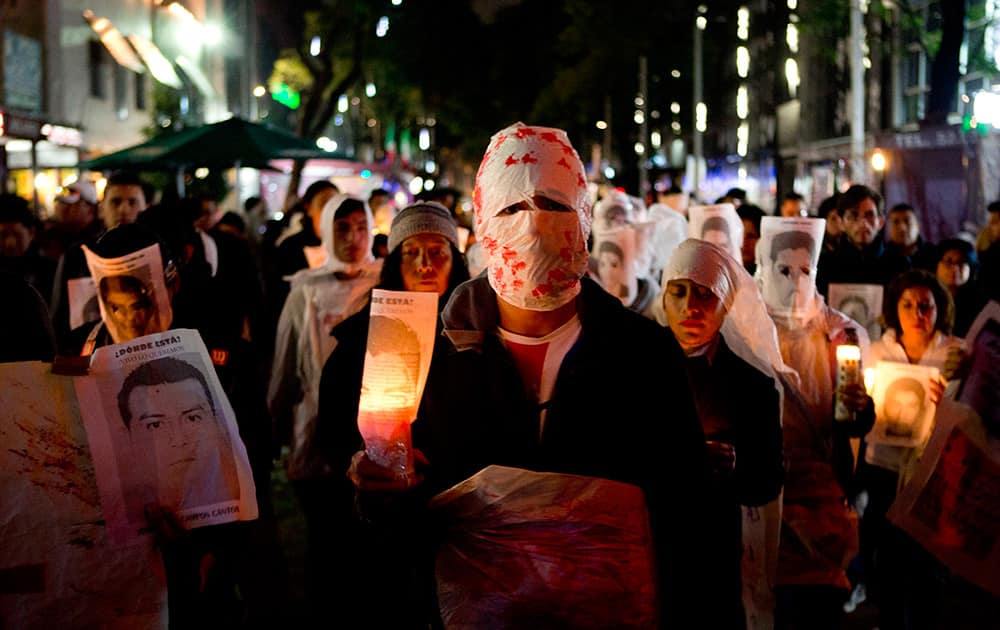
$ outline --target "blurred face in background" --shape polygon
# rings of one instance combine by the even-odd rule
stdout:
[[[875,239],[884,222],[880,215],[876,202],[870,198],[865,198],[856,207],[844,209],[843,218],[844,231],[851,243],[858,247],[864,246],[872,243]]]
[[[953,290],[965,284],[969,280],[971,272],[971,267],[961,252],[957,250],[947,250],[942,256],[936,268],[936,276],[948,289]]]
[[[412,291],[435,292],[440,297],[446,292],[453,265],[453,256],[450,240],[439,234],[423,233],[408,237],[400,244],[401,252],[401,274],[405,290]]]
[[[782,203],[780,209],[780,215],[783,217],[800,217],[807,216],[803,201],[794,199],[785,199]]]
[[[916,215],[913,211],[905,210],[898,210],[889,213],[888,222],[888,241],[904,247],[909,247],[916,244],[919,237],[919,222]]]
[[[333,247],[335,255],[342,261],[349,263],[356,263],[361,261],[369,251],[369,243],[370,237],[367,217],[363,208],[335,220],[333,230],[334,240]]]
[[[23,256],[27,251],[34,237],[34,230],[18,221],[0,222],[0,256],[10,258],[15,258]]]
[[[742,219],[744,230],[744,240],[741,249],[741,257],[744,265],[755,263],[755,255],[757,243],[759,241],[760,235],[753,221],[746,219]]]
[[[101,203],[101,214],[106,226],[110,228],[120,225],[134,223],[139,213],[146,208],[147,202],[142,186],[128,184],[109,186],[105,191],[104,197]]]

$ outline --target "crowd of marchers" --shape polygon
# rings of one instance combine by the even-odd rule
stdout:
[[[941,374],[928,395],[933,404],[951,395],[970,363],[963,337],[989,300],[1000,300],[1000,201],[990,205],[983,231],[927,242],[915,208],[902,202],[887,208],[879,192],[857,183],[810,210],[801,196],[790,194],[769,214],[735,188],[711,205],[728,204],[742,230],[730,230],[718,244],[704,231],[689,239],[688,212],[700,202],[675,186],[648,200],[589,186],[585,168],[564,131],[516,123],[492,136],[471,191],[440,188],[399,209],[384,189],[353,196],[325,179],[310,184],[278,220],[254,196],[237,212],[222,213],[211,197],[168,199],[131,171],[110,174],[100,200],[92,183],[82,179],[64,188],[45,222],[17,195],[0,195],[0,282],[7,307],[0,311],[0,361],[11,362],[89,355],[98,348],[179,327],[199,331],[234,412],[257,488],[258,520],[185,529],[167,504],[145,510],[167,571],[170,627],[281,627],[290,614],[313,627],[444,627],[460,625],[463,611],[446,606],[435,558],[446,538],[461,535],[435,521],[432,498],[492,465],[613,480],[639,487],[644,498],[655,594],[644,624],[668,626],[676,619],[697,619],[697,627],[742,628],[763,616],[780,628],[838,628],[861,600],[874,602],[883,628],[941,627],[945,585],[995,608],[997,601],[961,580],[885,516],[924,447],[885,447],[866,440],[876,420],[875,403],[863,383],[838,384],[836,350],[846,343],[860,346],[866,366],[888,361],[937,367]],[[411,433],[416,474],[401,476],[369,456],[358,423],[364,364],[371,359],[372,289],[436,293],[438,307],[433,356]],[[91,276],[84,250],[110,260],[151,247],[158,247],[171,307],[169,320],[154,315],[151,288],[130,277],[102,278],[90,310],[74,304],[75,281]],[[500,627],[578,627],[580,619],[559,617],[558,593],[520,593],[514,575],[509,584],[449,583],[469,601],[503,601]],[[281,544],[270,492],[275,465],[283,466],[305,523],[305,601],[292,600],[287,553]],[[844,284],[878,286],[883,301],[873,329],[848,303],[831,305],[829,287]],[[747,508],[774,518],[773,541],[752,547],[771,569],[751,574],[746,563]],[[612,288],[603,269],[625,264],[633,289]],[[508,544],[530,555],[531,545],[510,530]],[[456,208],[468,192],[472,202],[471,221]],[[603,548],[575,548],[574,555],[611,553]],[[568,559],[555,572],[573,572]]]

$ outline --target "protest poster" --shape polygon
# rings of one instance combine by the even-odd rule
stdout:
[[[75,329],[89,322],[95,322],[101,319],[100,307],[98,301],[96,284],[91,276],[67,280],[67,286],[69,309],[69,321],[71,329]]]
[[[828,288],[828,304],[849,317],[862,326],[868,333],[870,339],[879,339],[883,333],[878,318],[882,312],[882,308],[884,288],[880,285],[864,284],[849,284],[831,283]]]
[[[735,260],[742,261],[741,251],[744,235],[744,226],[733,205],[728,203],[709,205],[699,205],[691,206],[688,211],[688,237],[708,241],[718,246],[732,255]]]
[[[995,432],[1000,434],[1000,303],[991,300],[981,312],[971,327],[966,337],[966,346],[970,354],[970,360],[968,373],[961,383],[956,399],[972,407],[979,415],[983,422]]]
[[[118,343],[125,339],[139,337],[154,331],[168,329],[172,320],[172,309],[163,273],[163,263],[158,245],[153,245],[117,258],[104,259],[93,252],[86,246],[82,247],[96,288],[101,316],[113,340]]]
[[[820,255],[820,248],[825,230],[825,220],[810,218],[792,218],[765,216],[761,222],[761,234],[756,251],[757,265],[756,278],[761,287],[762,295],[772,315],[785,316],[806,316],[815,309],[816,301],[815,279]]]
[[[989,437],[982,421],[974,411],[966,405],[945,399],[939,404],[935,429],[911,476],[888,511],[889,520],[902,529],[952,571],[996,596],[1000,596],[1000,510],[1000,445],[995,437]]]
[[[213,368],[206,347],[197,331],[179,328],[96,349],[89,374],[74,380],[90,448],[94,456],[96,479],[109,533],[114,542],[125,543],[148,533],[144,510],[147,504],[156,504],[173,511],[186,528],[257,518],[256,493],[245,448],[240,437],[233,410]]]
[[[879,361],[876,365],[876,372],[873,397],[876,411],[875,425],[866,437],[867,442],[892,446],[919,447],[925,442],[933,425],[935,406],[931,399],[931,382],[940,378],[940,371],[935,367],[888,361]]]
[[[11,628],[167,628],[166,582],[160,553],[148,542],[123,546],[110,544],[95,477],[94,463],[83,426],[72,377],[51,374],[51,364],[36,362],[0,364],[0,501],[0,625]]]
[[[634,301],[638,291],[635,256],[637,250],[636,231],[629,226],[618,229],[595,234],[592,254],[596,267],[597,280],[605,290],[621,300],[625,305],[629,305]]]
[[[438,295],[433,292],[414,292],[374,289],[372,293],[369,326],[359,405],[358,425],[369,455],[376,463],[394,470],[402,477],[413,475],[412,445],[410,439],[410,425],[415,419],[426,381],[432,356],[436,329]]]

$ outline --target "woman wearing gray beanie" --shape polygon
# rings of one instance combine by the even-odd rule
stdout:
[[[339,520],[330,533],[330,546],[335,556],[329,565],[331,572],[342,566],[344,580],[335,580],[344,586],[330,594],[328,612],[341,615],[324,621],[335,626],[359,626],[372,611],[378,611],[380,624],[389,627],[404,627],[406,619],[414,619],[414,609],[426,605],[426,598],[413,585],[419,583],[416,575],[394,575],[392,580],[385,580],[384,567],[396,565],[420,546],[408,546],[405,540],[384,538],[354,517],[355,490],[346,476],[353,455],[364,444],[357,426],[357,418],[370,312],[369,306],[334,327],[331,333],[338,342],[324,367],[319,389],[319,414],[315,439],[323,456],[342,481],[329,500]],[[438,292],[438,312],[443,308],[455,288],[470,277],[459,249],[456,224],[450,212],[436,202],[421,202],[405,208],[393,218],[388,238],[389,253],[384,262],[378,289]],[[385,607],[384,601],[394,601],[393,607]],[[434,356],[438,355],[440,344],[435,344]],[[385,588],[398,589],[390,595]],[[442,325],[438,320],[438,334]]]

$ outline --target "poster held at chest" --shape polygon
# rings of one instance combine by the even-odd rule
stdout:
[[[89,375],[74,380],[94,462],[101,502],[112,541],[124,543],[148,533],[144,510],[147,504],[156,504],[175,512],[186,528],[257,518],[256,493],[245,448],[241,440],[233,410],[213,368],[209,355],[197,330],[178,329],[134,339],[126,343],[102,347],[94,353]]]
[[[83,250],[96,290],[101,316],[113,340],[118,344],[124,339],[142,336],[154,331],[168,329],[172,320],[172,308],[166,285],[159,246],[152,245],[135,252],[116,258],[102,258],[85,246]]]
[[[412,480],[414,469],[410,424],[415,420],[432,358],[437,318],[438,294],[429,292],[392,291],[377,289],[372,291],[369,326],[359,405],[358,426],[365,443],[368,455],[375,463],[395,471],[400,478]]]
[[[886,361],[879,361],[876,368],[874,399],[876,414],[875,424],[866,438],[868,442],[893,446],[918,447],[925,442],[933,426],[936,405],[931,400],[931,382],[940,379],[940,371],[934,367]]]
[[[861,284],[845,284],[831,283],[828,288],[829,300],[829,305],[843,313],[861,325],[868,333],[870,339],[880,339],[882,332],[878,319],[882,311],[882,306],[884,289],[881,285]]]

